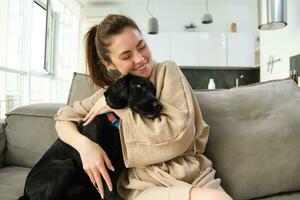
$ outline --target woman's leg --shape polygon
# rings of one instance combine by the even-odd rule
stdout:
[[[192,188],[190,192],[190,196],[189,200],[232,200],[232,198],[227,194],[223,191],[215,189],[207,188],[198,188],[194,187],[196,188]]]

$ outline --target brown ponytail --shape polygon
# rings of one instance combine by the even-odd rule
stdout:
[[[90,30],[86,33],[85,38],[85,50],[87,67],[91,78],[94,83],[100,87],[104,88],[104,87],[112,84],[118,76],[116,77],[115,73],[108,71],[106,66],[101,62],[104,61],[110,63],[111,61],[109,54],[108,47],[110,45],[108,40],[113,36],[122,32],[125,27],[130,27],[136,29],[141,32],[135,22],[127,17],[122,15],[108,15],[101,23],[90,28]]]
[[[85,36],[86,40],[85,48],[87,65],[92,81],[98,86],[104,88],[104,86],[112,84],[113,80],[109,73],[108,72],[105,65],[101,62],[101,60],[98,55],[96,46],[95,41],[96,34],[98,25],[95,25],[87,32]]]

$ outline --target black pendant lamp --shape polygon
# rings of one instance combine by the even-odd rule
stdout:
[[[202,19],[202,23],[205,24],[209,24],[213,23],[213,19],[212,15],[208,12],[208,0],[206,0],[206,12],[203,16]]]

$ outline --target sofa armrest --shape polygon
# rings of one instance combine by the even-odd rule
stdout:
[[[4,163],[4,153],[6,145],[6,136],[4,131],[5,129],[5,123],[4,121],[0,121],[0,168],[3,167]]]
[[[6,114],[6,124],[5,128],[6,142],[5,158],[4,165],[8,165],[28,167],[32,167],[40,158],[53,142],[57,138],[57,134],[55,129],[55,125],[54,116],[60,107],[64,106],[66,104],[50,103],[41,103],[37,104],[33,104],[21,106],[12,110]]]

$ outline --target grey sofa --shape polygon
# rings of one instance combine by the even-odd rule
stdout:
[[[196,91],[204,118],[211,128],[209,141],[207,145],[205,154],[211,159],[217,172],[216,176],[221,177],[223,188],[235,199],[293,200],[300,200],[300,91],[296,84],[290,79],[285,79],[225,90],[203,91]],[[26,176],[30,169],[57,137],[54,127],[53,117],[56,112],[63,104],[46,103],[23,106],[8,112],[4,123],[0,127],[0,200],[15,200],[22,194]],[[67,103],[82,99],[94,92],[97,88],[91,85],[86,75],[76,73],[74,76],[69,98]]]

